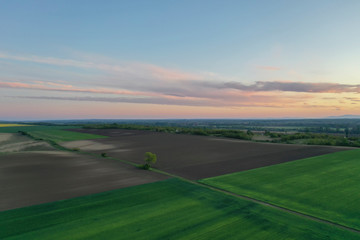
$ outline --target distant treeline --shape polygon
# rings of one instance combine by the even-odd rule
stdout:
[[[344,134],[342,135],[348,134],[348,136],[355,135],[360,136],[360,119],[262,119],[250,119],[246,120],[242,119],[167,119],[169,120],[162,119],[157,120],[96,120],[85,122],[73,122],[73,124],[108,124],[115,123],[121,125],[140,125],[145,126],[168,127],[200,128],[213,129],[244,130],[245,131],[249,130],[254,131],[264,131],[266,130],[278,132],[308,132],[321,133]]]
[[[114,123],[112,124],[91,124],[83,125],[83,128],[88,129],[118,129],[141,130],[179,134],[186,134],[207,136],[211,136],[231,138],[246,140],[252,140],[254,133],[250,130],[245,131],[241,130],[219,129],[202,128],[184,127],[165,127],[149,125],[125,124],[120,124]],[[277,143],[297,144],[320,145],[343,146],[360,147],[360,137],[348,137],[330,134],[320,133],[305,132],[288,134],[288,133],[271,132],[266,130],[263,135],[267,136],[271,140],[264,140],[262,141]]]
[[[292,133],[297,132],[327,133],[337,135],[341,134],[347,137],[360,136],[360,118],[328,118],[326,119],[99,119],[77,120],[62,120],[43,122],[41,123],[37,122],[36,125],[83,125],[87,124],[100,125],[110,125],[114,123],[121,125],[135,125],[160,127],[193,128],[220,129],[237,130],[248,131],[246,130],[257,131],[264,131],[266,130],[274,132]],[[33,121],[31,124],[35,124]]]
[[[313,133],[308,132],[306,133],[296,133],[292,134],[276,133],[265,131],[265,135],[270,137],[273,139],[271,142],[283,143],[287,143],[291,144],[296,143],[312,145],[324,145],[339,146],[343,146],[360,147],[360,137],[347,137],[327,134]]]
[[[251,140],[253,133],[250,131],[233,130],[221,129],[196,128],[182,127],[166,127],[152,126],[132,124],[120,124],[115,123],[111,124],[94,124],[84,125],[83,128],[90,129],[112,129],[117,128],[121,129],[138,130],[146,130],[158,132],[162,132],[180,134],[189,134],[194,135],[211,136],[224,137],[231,138],[247,140]]]

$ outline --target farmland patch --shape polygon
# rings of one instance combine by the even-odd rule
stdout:
[[[200,186],[174,179],[138,186],[62,201],[45,204],[7,211],[0,213],[0,239],[54,239],[54,233],[56,239],[179,239],[265,239],[269,240],[296,239],[303,240],[322,239],[359,239],[359,235],[355,233],[313,221],[220,193]]]
[[[44,150],[48,151],[53,149],[48,143],[44,142],[36,141],[32,139],[25,136],[21,136],[20,134],[12,133],[0,133],[0,153],[20,152],[21,151],[39,151]]]
[[[100,135],[109,136],[108,138],[90,140],[86,142],[83,149],[87,151],[99,154],[105,150],[108,155],[116,158],[133,162],[139,164],[143,163],[144,153],[149,151],[157,154],[158,160],[154,167],[186,178],[194,180],[240,171],[291,161],[308,157],[350,149],[345,147],[314,146],[279,144],[261,143],[231,139],[178,134],[171,134],[147,131],[112,129],[80,129],[76,130],[72,129],[71,131]],[[76,141],[66,143],[66,147],[78,146],[82,143]]]
[[[47,140],[58,142],[69,141],[89,139],[105,138],[105,136],[90,134],[76,132],[70,131],[65,130],[74,128],[74,126],[55,126],[31,125],[29,126],[20,126],[6,127],[0,128],[0,133],[18,133],[19,131],[29,133],[33,137],[38,139]]]
[[[353,150],[334,153],[262,168],[220,176],[201,180],[202,183],[208,184],[235,193],[271,203],[280,206],[314,216],[354,228],[360,230],[360,184],[360,150]]]
[[[60,151],[35,151],[31,152],[20,152],[0,155],[0,190],[1,194],[0,203],[0,211],[53,201],[65,199],[136,185],[165,179],[168,177],[152,172],[138,169],[133,166],[129,166],[114,160]]]
[[[31,126],[33,125],[23,124],[11,124],[5,123],[7,124],[1,124],[0,122],[0,128],[7,127],[22,127],[27,126]]]

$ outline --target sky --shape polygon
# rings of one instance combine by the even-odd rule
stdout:
[[[360,115],[360,0],[256,0],[248,1],[216,0],[164,0],[68,1],[0,0],[0,120],[100,119],[230,118],[313,118],[351,114]]]

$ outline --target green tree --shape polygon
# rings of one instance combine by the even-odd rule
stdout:
[[[344,131],[345,133],[345,137],[348,138],[349,136],[349,129],[347,126]]]
[[[148,170],[151,166],[151,164],[155,164],[157,160],[157,158],[156,154],[150,152],[146,152],[145,155],[145,164],[143,166],[144,169]]]

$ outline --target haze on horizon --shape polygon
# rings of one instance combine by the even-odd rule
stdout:
[[[1,2],[0,14],[0,120],[10,120],[116,118],[245,118],[320,117],[351,114],[360,115],[360,30],[360,1],[354,0],[256,1],[188,1],[56,1],[14,1]]]

